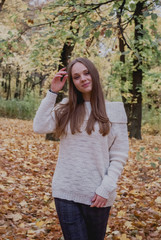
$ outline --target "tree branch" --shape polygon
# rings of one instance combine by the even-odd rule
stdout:
[[[94,3],[81,5],[86,7],[88,6],[88,8],[87,8],[83,11],[75,14],[69,18],[69,15],[65,12],[63,12],[62,17],[65,17],[63,18],[58,20],[54,20],[49,22],[42,23],[37,25],[31,26],[26,27],[21,33],[20,31],[18,38],[15,39],[18,40],[19,40],[24,33],[29,30],[34,28],[41,27],[48,25],[49,25],[61,22],[68,21],[72,22],[78,17],[87,13],[91,13],[89,12],[97,10],[100,6],[114,2],[118,1],[117,2],[122,1],[123,0],[110,0],[100,3]],[[69,7],[74,7],[74,5],[69,5],[68,4],[68,9]],[[59,16],[59,12],[56,16],[55,14],[55,19]],[[6,0],[1,0],[4,1]],[[55,5],[57,6],[56,3]]]
[[[1,0],[0,7],[0,11],[2,11],[2,8],[6,0]]]
[[[65,12],[64,15],[66,17],[59,20],[56,20],[44,23],[43,23],[36,25],[32,26],[28,26],[28,28],[24,30],[21,34],[22,35],[28,30],[33,28],[40,27],[53,24],[58,22],[62,22],[66,20],[68,21],[72,21],[72,22],[78,17],[85,14],[98,9],[101,6],[105,4],[107,4],[113,2],[114,2],[114,0],[110,0],[102,3],[94,4],[86,4],[83,6],[87,5],[85,6],[89,5],[90,6],[94,6],[94,7],[86,9],[87,10],[78,13],[74,15],[69,19],[69,15],[68,14],[68,19],[66,19],[67,14]],[[55,19],[58,15],[59,16],[59,14],[55,16]],[[72,5],[73,7],[75,6],[73,5]],[[116,0],[119,1],[121,0]]]
[[[119,11],[117,12],[118,20],[118,25],[117,23],[119,30],[119,35],[120,33],[125,45],[131,50],[131,48],[127,42],[124,36],[124,30],[122,26],[122,19],[121,18],[122,14],[126,1],[127,0],[123,0],[122,4],[119,8]]]

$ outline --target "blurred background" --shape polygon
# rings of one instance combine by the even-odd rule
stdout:
[[[62,67],[67,65],[70,60],[76,57],[87,57],[95,63],[99,71],[105,96],[110,101],[123,101],[128,117],[129,136],[134,138],[141,139],[141,133],[146,132],[155,135],[160,133],[161,129],[160,111],[161,99],[161,7],[160,1],[149,0],[145,1],[140,0],[118,0],[100,1],[76,0],[72,1],[52,0],[1,0],[0,5],[0,116],[4,117],[26,119],[32,119],[41,100],[45,96],[46,92],[50,87],[50,83],[55,73]],[[63,90],[59,95],[58,102],[67,94],[68,86],[65,86]]]

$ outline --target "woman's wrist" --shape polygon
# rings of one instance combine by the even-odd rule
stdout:
[[[53,90],[49,89],[50,92],[58,95],[58,92],[54,92]]]

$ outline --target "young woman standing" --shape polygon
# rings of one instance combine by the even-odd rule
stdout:
[[[63,68],[57,73],[51,83],[51,87],[46,96],[42,101],[34,119],[34,132],[42,134],[54,132],[60,137],[59,155],[52,183],[52,194],[54,198],[57,212],[62,230],[65,240],[104,240],[106,229],[110,209],[116,197],[117,182],[128,156],[128,146],[127,119],[122,102],[105,102],[101,86],[97,69],[91,61],[85,58],[77,58],[70,63],[67,69]],[[63,99],[61,103],[55,105],[57,94],[63,87],[68,77],[69,83],[69,94],[68,99]]]

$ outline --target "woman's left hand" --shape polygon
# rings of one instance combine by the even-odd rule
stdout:
[[[95,207],[100,208],[105,206],[107,202],[107,199],[100,196],[96,194],[95,195],[92,200],[92,205],[89,207]]]

